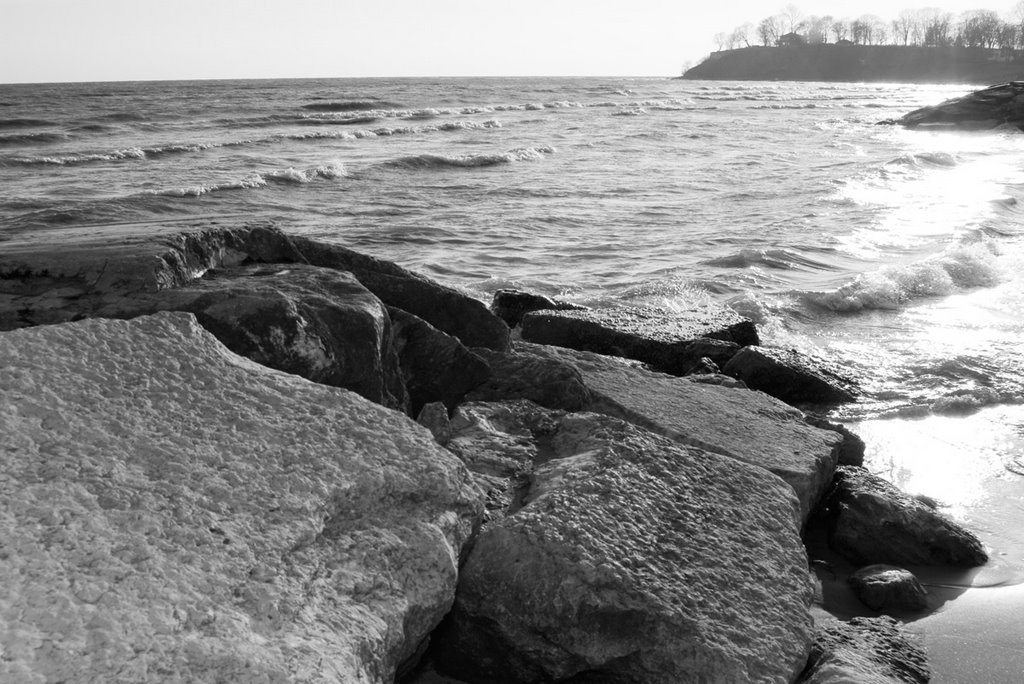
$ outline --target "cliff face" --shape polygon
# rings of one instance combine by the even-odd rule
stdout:
[[[834,43],[782,47],[752,47],[716,52],[703,62],[685,72],[682,78],[717,80],[764,80],[938,83],[995,83],[1019,79],[1024,69],[1024,58],[1001,55],[999,51],[978,48],[838,45]]]

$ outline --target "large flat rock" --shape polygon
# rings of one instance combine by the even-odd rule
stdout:
[[[485,405],[474,405],[475,424],[469,432],[479,441],[483,431],[510,429],[506,438],[488,440],[491,457],[470,467],[512,474],[534,462],[523,505],[483,529],[461,571],[455,608],[435,642],[434,664],[442,671],[469,682],[521,683],[546,682],[622,682],[678,684],[684,682],[791,682],[805,665],[811,641],[810,588],[805,551],[799,535],[798,505],[790,487],[765,470],[679,443],[607,415],[571,413],[526,409],[527,401],[495,406],[488,418]]]
[[[689,374],[706,356],[720,366],[725,364],[740,347],[760,343],[754,324],[731,309],[713,304],[694,302],[684,311],[672,311],[654,308],[631,308],[543,311],[527,312],[522,319],[522,338],[527,341],[639,360],[659,370],[677,375]]]
[[[586,409],[620,417],[682,442],[768,469],[786,481],[796,491],[804,520],[827,490],[837,463],[843,437],[839,433],[810,426],[801,412],[767,395],[742,388],[706,384],[650,371],[603,355],[520,342],[516,350],[521,354],[566,363],[577,370],[591,395]]]
[[[228,351],[187,314],[165,313],[127,321],[93,320],[0,333],[0,540],[0,632],[3,636],[0,682],[84,681],[197,681],[392,682],[399,665],[411,656],[452,605],[459,552],[481,513],[480,495],[461,462],[433,442],[428,430],[349,391],[320,385],[255,364]]]

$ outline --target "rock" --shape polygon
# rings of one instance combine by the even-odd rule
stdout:
[[[892,122],[910,128],[920,127],[958,129],[988,129],[1007,124],[1024,129],[1024,81],[1012,81],[976,91],[964,96],[947,100],[937,105],[917,109]]]
[[[854,682],[868,684],[927,684],[931,677],[926,655],[918,640],[902,629],[896,620],[885,616],[876,618],[853,618],[848,623],[829,618],[817,626],[810,660],[807,669],[798,680],[798,684],[849,684]]]
[[[592,397],[585,409],[618,417],[689,445],[695,446],[770,470],[792,486],[801,504],[802,519],[806,521],[811,511],[829,488],[843,438],[838,433],[819,429],[807,424],[801,412],[764,394],[740,388],[705,384],[650,371],[611,357],[564,349],[522,343],[516,347],[520,354],[537,356],[570,365],[578,371]]]
[[[456,338],[438,330],[418,317],[394,307],[388,307],[393,327],[393,340],[411,402],[412,415],[417,415],[425,404],[440,400],[451,410],[460,402],[465,394],[485,381],[490,376],[490,368],[486,361],[466,348]]]
[[[435,401],[424,405],[417,417],[417,422],[427,428],[434,437],[435,441],[439,444],[443,446],[447,445],[451,437],[451,423],[447,409],[443,403],[439,401]]]
[[[943,565],[970,567],[986,564],[988,557],[983,546],[974,534],[935,510],[902,492],[890,483],[859,467],[841,466],[836,470],[832,488],[824,504],[829,526],[828,534],[830,547],[857,564],[888,563],[898,565]]]
[[[541,310],[584,310],[588,308],[577,305],[552,299],[545,296],[526,292],[514,289],[500,289],[495,292],[490,309],[494,314],[506,322],[509,327],[513,328],[519,325],[525,313]]]
[[[689,311],[680,312],[648,308],[601,309],[581,311],[544,311],[527,313],[522,320],[522,338],[526,341],[633,359],[649,364],[656,369],[676,375],[685,375],[698,367],[703,356],[722,367],[741,346],[759,343],[755,325],[730,309],[713,305],[695,304]]]
[[[4,546],[0,559],[0,633],[5,635],[0,681],[189,681],[390,682],[448,610],[452,602],[459,553],[481,515],[480,496],[464,466],[411,420],[349,392],[262,367],[230,352],[186,313],[164,313],[127,321],[98,319],[0,333],[0,521]]]
[[[415,315],[442,331],[458,338],[466,347],[484,347],[497,350],[507,350],[510,343],[510,331],[505,323],[489,311],[484,303],[448,287],[439,284],[390,262],[361,254],[341,246],[319,242],[304,237],[293,237],[292,242],[305,260],[315,266],[349,271],[365,286],[387,304]]]
[[[548,408],[575,411],[583,410],[593,399],[577,367],[558,358],[533,352],[521,345],[515,351],[497,352],[480,348],[473,349],[489,363],[492,376],[466,396],[466,401],[496,401],[516,399],[526,399]]]
[[[395,334],[385,306],[350,274],[300,265],[284,267],[263,265],[222,270],[191,282],[188,286],[166,290],[159,293],[115,300],[115,304],[102,306],[92,312],[96,316],[128,317],[163,309],[193,312],[201,324],[234,352],[266,366],[305,377],[314,382],[349,389],[374,402],[405,412],[409,401],[395,348]]]
[[[464,462],[487,497],[486,504],[486,520],[499,519],[522,506],[522,494],[528,486],[536,463],[552,458],[550,442],[565,414],[544,409],[530,401],[519,400],[498,403],[473,402],[460,405],[452,418],[451,435],[447,447]]]
[[[739,351],[722,367],[722,372],[742,381],[751,389],[759,390],[791,404],[828,404],[855,401],[857,392],[854,382],[826,362],[809,357],[796,351],[756,346],[748,346]]]
[[[888,613],[894,612],[898,613],[922,611],[927,608],[927,593],[914,574],[907,570],[894,566],[882,564],[875,564],[859,569],[847,579],[848,583],[860,601],[873,610]]]
[[[556,428],[547,441],[551,458],[535,468],[524,506],[505,518],[484,527],[462,569],[454,612],[435,636],[433,661],[439,671],[466,681],[503,683],[570,681],[670,683],[689,681],[742,682],[790,682],[806,664],[812,624],[808,612],[811,588],[793,493],[781,480],[761,469],[678,443],[610,417],[588,414],[553,414]]]
[[[843,439],[838,452],[838,465],[862,466],[866,450],[866,445],[863,439],[841,424],[831,422],[824,418],[808,414],[804,419],[811,425],[823,429],[834,431],[842,435]]]

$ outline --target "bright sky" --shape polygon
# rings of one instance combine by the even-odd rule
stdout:
[[[779,12],[790,3],[769,4],[759,0],[711,0],[698,9],[683,0],[277,0],[0,0],[0,83],[62,81],[295,77],[548,75],[673,76],[715,49],[713,35]],[[855,18],[868,13],[890,20],[903,9],[931,6],[954,12],[981,8],[1007,12],[1014,0],[934,0],[923,0],[807,0],[793,3],[805,14]]]

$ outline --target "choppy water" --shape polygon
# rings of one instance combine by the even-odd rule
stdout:
[[[1024,223],[1024,134],[1015,130],[957,134],[902,130],[875,122],[970,91],[974,86],[702,82],[650,79],[446,79],[442,80],[331,80],[0,86],[0,251],[5,238],[97,224],[232,215],[277,219],[285,229],[328,238],[399,262],[486,299],[499,287],[516,286],[590,305],[649,304],[671,307],[696,296],[727,303],[760,323],[766,341],[826,354],[848,367],[865,383],[865,399],[837,413],[879,438],[870,444],[872,465],[907,486],[934,467],[912,461],[942,451],[926,440],[908,444],[885,437],[891,425],[907,425],[904,436],[935,421],[962,438],[944,485],[930,485],[982,526],[994,509],[956,482],[969,470],[977,482],[1017,483],[1024,471]],[[995,524],[1019,527],[1020,511],[995,513]],[[1017,547],[992,528],[989,542]]]

